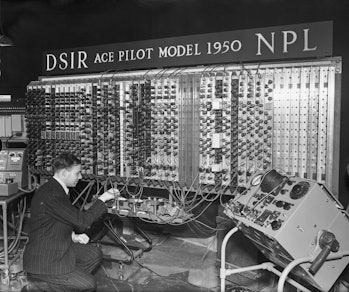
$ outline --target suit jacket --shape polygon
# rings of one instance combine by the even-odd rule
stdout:
[[[65,274],[71,272],[75,269],[75,257],[72,248],[72,243],[71,234],[74,229],[84,230],[100,217],[107,212],[107,207],[101,200],[97,200],[87,211],[80,211],[77,207],[73,206],[68,195],[65,192],[62,186],[53,177],[51,179],[40,187],[34,195],[31,204],[31,215],[29,227],[29,239],[24,252],[23,260],[24,270],[30,273],[37,274]]]

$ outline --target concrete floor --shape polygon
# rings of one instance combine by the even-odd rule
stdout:
[[[199,244],[194,244],[181,239],[155,235],[150,235],[153,243],[152,250],[140,253],[134,251],[134,254],[138,255],[131,264],[124,263],[129,257],[123,248],[119,247],[104,245],[100,245],[106,258],[95,273],[98,285],[97,292],[125,291],[147,291],[158,292],[186,291],[190,292],[201,291],[218,291],[219,279],[218,271],[215,266],[216,260],[216,253]],[[21,272],[14,276],[9,285],[0,283],[0,291],[9,291],[18,292],[26,283],[26,277]]]
[[[107,292],[118,291],[125,292],[129,291],[136,292],[140,291],[159,292],[214,292],[220,290],[219,268],[216,260],[217,254],[215,250],[216,238],[212,237],[204,239],[188,238],[181,238],[149,233],[148,234],[152,241],[152,246],[151,250],[142,252],[132,251],[136,256],[132,263],[126,263],[129,257],[124,248],[102,244],[101,246],[105,259],[102,264],[95,273],[98,287],[96,292]],[[26,277],[20,272],[8,285],[0,284],[0,291],[10,291],[15,292],[19,291],[26,282]],[[135,239],[139,245],[148,246],[142,237],[130,235],[121,237],[131,243],[130,237]],[[115,242],[106,236],[101,240],[105,243]],[[238,285],[227,282],[227,287],[238,286]],[[228,291],[254,291],[252,290],[230,290]],[[264,291],[273,291],[269,289]]]
[[[97,277],[109,277],[117,280],[118,284],[122,278],[132,287],[129,291],[194,291],[216,291],[219,286],[219,275],[216,266],[216,253],[204,247],[178,238],[159,236],[151,236],[153,242],[153,246],[151,250],[143,253],[130,264],[120,264],[116,259],[124,259],[126,255],[122,249],[115,247],[101,246],[105,256],[109,256],[117,261],[114,262],[104,261],[102,266],[97,273]],[[104,290],[105,288],[99,287],[98,292],[107,291],[119,291],[117,290]],[[126,292],[128,287],[124,287]]]
[[[101,245],[105,259],[102,264],[95,273],[98,287],[96,292],[110,292],[114,291],[123,292],[145,292],[216,292],[220,290],[219,266],[217,266],[217,252],[214,250],[216,237],[199,240],[197,239],[186,239],[156,234],[148,234],[152,241],[152,246],[151,250],[143,252],[133,251],[137,255],[131,264],[123,263],[129,259],[129,255],[125,253],[125,249],[119,247],[106,245]],[[238,281],[234,283],[230,281],[226,282],[226,291],[233,292],[257,291],[262,292],[273,292],[277,291],[277,279],[269,274],[266,282],[259,279],[246,281],[242,284]],[[0,283],[0,291],[7,291],[18,292],[26,282],[26,277],[21,273],[17,273],[8,286]],[[132,237],[139,245],[146,246],[146,242],[141,237],[132,235],[121,237],[129,242]],[[292,292],[296,291],[293,287],[285,286],[284,292]],[[343,287],[339,290],[333,290],[333,292],[349,292]],[[105,242],[112,242],[108,236],[101,239]]]

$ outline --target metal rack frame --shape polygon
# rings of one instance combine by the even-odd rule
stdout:
[[[237,227],[233,227],[225,236],[222,242],[221,253],[220,283],[220,291],[223,292],[225,291],[225,281],[226,277],[233,274],[240,273],[248,271],[264,269],[269,271],[280,277],[279,278],[277,292],[283,292],[285,281],[286,281],[298,289],[305,292],[311,292],[311,291],[292,279],[288,278],[288,274],[298,265],[303,263],[312,262],[314,259],[314,257],[307,257],[296,259],[291,262],[284,268],[282,272],[275,268],[275,263],[267,262],[257,265],[239,268],[233,269],[226,269],[225,265],[226,261],[226,248],[228,241],[239,229]],[[349,251],[344,251],[331,254],[327,257],[326,262],[334,259],[339,259],[344,257],[349,256]]]

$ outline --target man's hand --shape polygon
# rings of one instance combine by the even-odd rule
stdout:
[[[104,202],[108,201],[109,200],[115,199],[116,197],[120,195],[120,194],[119,190],[115,188],[112,188],[110,189],[102,194],[102,195],[98,198]]]
[[[77,234],[74,232],[72,232],[72,241],[75,243],[87,244],[89,241],[89,236],[84,233],[82,234]]]

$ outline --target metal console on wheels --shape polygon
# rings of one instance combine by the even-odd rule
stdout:
[[[349,262],[349,236],[348,232],[349,218],[341,205],[331,193],[322,185],[314,181],[283,175],[274,170],[263,173],[259,173],[252,178],[249,188],[242,194],[229,201],[225,206],[225,214],[235,222],[237,227],[231,230],[223,240],[221,257],[221,287],[224,292],[225,276],[245,270],[266,269],[280,276],[279,291],[282,291],[283,283],[290,272],[300,279],[321,291],[328,291],[333,285]],[[241,231],[272,263],[230,271],[225,268],[225,250],[228,240],[237,230]],[[289,283],[304,291],[310,291],[290,278]],[[285,269],[282,273],[273,266]]]

